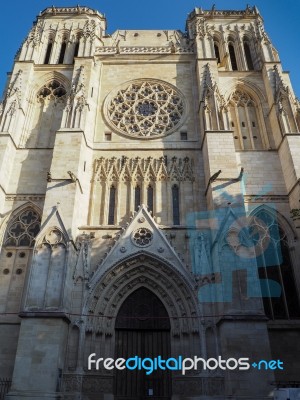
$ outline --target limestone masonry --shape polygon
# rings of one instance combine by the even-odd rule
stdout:
[[[121,30],[107,35],[105,17],[96,10],[79,6],[60,8],[50,7],[41,12],[17,53],[0,108],[0,398],[8,400],[140,400],[269,399],[276,387],[300,385],[299,229],[300,225],[300,104],[294,93],[287,73],[283,71],[278,54],[264,28],[262,17],[256,7],[239,10],[195,9],[187,16],[186,32],[159,30]],[[282,360],[285,369],[214,370],[162,371],[147,375],[143,371],[88,369],[88,358],[91,352],[102,358],[157,357],[249,358],[251,364],[263,360]]]

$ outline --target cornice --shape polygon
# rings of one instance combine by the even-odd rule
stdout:
[[[82,15],[98,16],[102,19],[105,19],[104,15],[99,12],[98,11],[88,7],[74,6],[76,7],[56,7],[52,6],[45,9],[41,12],[39,16],[42,17],[50,16],[69,15],[75,15],[73,14]]]

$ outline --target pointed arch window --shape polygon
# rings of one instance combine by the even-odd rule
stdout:
[[[248,41],[244,40],[243,45],[244,51],[247,67],[248,70],[254,70],[254,67],[251,53],[250,46]]]
[[[236,150],[261,150],[263,146],[261,134],[261,124],[258,117],[258,110],[255,102],[251,96],[247,93],[238,89],[230,96],[230,108],[231,126],[234,132],[234,141]]]
[[[52,147],[54,144],[56,131],[60,128],[63,111],[65,106],[67,91],[63,84],[57,80],[53,79],[43,86],[37,93],[36,98],[30,119],[30,123],[27,127],[26,133],[23,138],[25,147]]]
[[[4,247],[33,247],[35,242],[35,238],[40,230],[40,218],[38,214],[32,209],[28,209],[23,211],[14,218],[9,225],[5,236],[4,243]]]
[[[74,51],[73,59],[73,63],[75,62],[75,58],[78,57],[79,50],[79,46],[80,44],[78,40],[75,44]]]
[[[149,213],[150,211],[153,215],[153,199],[154,193],[153,188],[150,184],[147,189],[147,202]]]
[[[236,55],[233,43],[230,42],[228,45],[229,55],[231,64],[231,68],[233,71],[238,70]]]
[[[65,63],[64,62],[64,59],[66,51],[67,43],[66,39],[64,39],[61,45],[61,47],[59,57],[58,63],[61,64]]]
[[[173,215],[173,224],[176,225],[180,225],[180,212],[179,193],[179,188],[176,184],[172,186],[172,197]]]
[[[116,188],[113,186],[110,187],[109,196],[109,201],[108,220],[108,225],[114,225],[115,223],[115,210],[116,192]]]
[[[217,63],[219,64],[221,63],[220,56],[219,46],[217,42],[214,42],[214,50],[215,56],[217,59]]]
[[[135,204],[135,211],[138,211],[138,209],[141,204],[141,190],[140,186],[136,186],[134,190],[134,194],[135,198],[134,196]]]
[[[44,64],[49,64],[52,51],[53,44],[52,39],[49,39],[49,40],[46,51],[44,62]]]
[[[0,304],[0,312],[14,313],[19,314],[23,288],[27,271],[31,264],[33,249],[36,238],[40,230],[41,221],[39,215],[32,207],[28,207],[21,210],[10,218],[4,237],[2,249],[0,256],[0,272],[1,276],[0,283],[0,290],[2,297]]]
[[[79,52],[79,46],[80,44],[78,40],[75,44],[74,53],[74,57],[77,57]]]
[[[254,242],[257,256],[257,263],[259,276],[261,284],[265,313],[271,319],[289,319],[300,318],[300,303],[294,276],[290,253],[287,235],[279,224],[277,220],[276,216],[262,209],[253,219],[250,229],[250,233]]]

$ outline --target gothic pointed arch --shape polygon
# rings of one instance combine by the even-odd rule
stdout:
[[[82,37],[82,30],[78,29],[74,32],[74,33],[72,37],[72,44],[71,44],[73,51],[73,55],[72,60],[73,64],[75,62],[75,58],[78,57],[79,53],[81,37]]]
[[[0,240],[1,246],[4,246],[4,244],[6,237],[7,237],[9,228],[13,225],[14,221],[17,221],[20,215],[25,212],[27,211],[31,211],[37,215],[38,215],[39,225],[41,222],[41,209],[35,204],[30,201],[29,201],[16,208],[9,214],[6,217],[3,221],[0,227]],[[37,237],[38,232],[36,233],[35,238]]]
[[[212,34],[213,44],[213,54],[217,60],[218,67],[219,65],[220,67],[224,56],[224,50],[222,44],[222,38],[219,32],[215,32]]]
[[[261,114],[261,110],[259,106],[260,105],[253,94],[241,85],[237,85],[230,95],[228,100],[229,118],[230,119],[229,124],[230,129],[233,130],[234,140],[236,150],[260,150],[266,148],[267,139],[265,133],[265,124]]]
[[[286,217],[273,207],[269,206],[270,205],[263,204],[253,209],[250,214],[250,220],[251,222],[251,218],[263,212],[267,213],[273,216],[274,219],[278,221],[278,223],[286,233],[288,239],[290,244],[294,243],[295,240],[298,240],[299,236],[297,232],[293,226]]]
[[[30,203],[26,203],[12,212],[5,222],[2,227],[2,247],[0,255],[0,270],[1,278],[0,282],[1,290],[5,300],[1,302],[0,309],[2,313],[16,313],[20,312],[22,294],[25,281],[28,274],[31,263],[36,237],[40,229],[41,220],[39,208]]]
[[[169,316],[165,307],[159,298],[151,291],[143,286],[131,292],[124,298],[121,306],[118,311],[115,324],[115,329],[133,329],[137,330],[142,329],[151,329],[155,330],[159,329],[170,330],[170,323]]]
[[[40,209],[34,204],[29,201],[21,206],[12,211],[12,212],[6,219],[3,223],[1,229],[2,242],[2,246],[9,246],[16,247],[21,246],[30,247],[34,247],[36,237],[39,233],[41,221],[40,213],[41,213]]]
[[[91,288],[84,307],[84,314],[88,315],[86,322],[86,329],[111,335],[114,329],[116,317],[125,297],[139,288],[144,287],[156,294],[165,307],[171,319],[171,332],[175,337],[185,332],[189,333],[198,331],[196,317],[199,313],[197,302],[190,285],[186,280],[164,262],[149,255],[142,251],[140,254],[125,258],[121,261],[117,263],[104,274],[96,284]]]
[[[68,36],[69,36],[67,32],[63,32],[62,35],[59,54],[58,60],[58,64],[66,64],[66,59],[65,61],[67,47],[68,43]]]
[[[251,307],[256,310],[257,314],[263,315],[262,305],[260,300],[261,296],[261,291],[255,267],[255,252],[252,240],[248,230],[248,220],[244,207],[228,208],[225,216],[222,212],[215,215],[218,220],[219,228],[213,242],[211,252],[214,268],[214,282],[212,279],[209,286],[199,289],[199,300],[209,301],[206,299],[213,299],[210,301],[223,302],[224,311],[240,313],[248,307],[247,302],[249,299],[260,298],[257,302],[251,304]]]
[[[240,69],[239,66],[238,49],[237,45],[236,34],[232,32],[231,31],[227,38],[228,56],[229,54],[228,61],[228,69],[234,71]]]
[[[154,358],[158,356],[168,359],[171,355],[170,319],[167,311],[164,305],[154,292],[145,287],[141,286],[124,298],[124,300],[117,314],[115,326],[115,353],[116,357],[129,358],[133,353],[142,356],[146,353],[147,357]],[[145,379],[145,374],[141,371],[131,371],[125,370],[116,372],[114,380],[115,393],[117,397],[132,398],[139,394],[145,393],[150,384],[157,397],[169,398],[171,391],[171,374],[167,371],[154,371],[153,374]],[[137,380],[141,384],[132,390],[132,387]],[[128,385],[123,385],[125,380]]]
[[[297,121],[296,120],[295,113],[294,100],[289,86],[285,84],[281,71],[276,64],[273,68],[274,84],[274,99],[276,106],[277,115],[281,132],[282,134],[294,132],[298,131]]]
[[[253,70],[255,69],[254,64],[254,53],[253,42],[249,36],[248,35],[244,35],[243,40],[243,48],[246,66],[247,70]]]
[[[28,279],[28,288],[24,304],[25,311],[36,310],[46,310],[57,311],[63,309],[67,300],[64,295],[64,281],[67,269],[70,246],[73,242],[64,223],[60,212],[57,207],[53,208],[42,224],[41,229],[37,237],[32,261],[32,265]]]
[[[36,245],[35,252],[28,282],[28,289],[26,297],[25,306],[25,311],[36,310],[60,310],[64,305],[63,289],[66,266],[67,266],[68,247],[67,239],[63,231],[57,226],[52,226],[42,232]]]
[[[68,79],[62,74],[55,71],[44,75],[37,80],[30,90],[29,99],[30,99],[29,104],[28,116],[25,122],[24,128],[21,139],[21,147],[53,147],[54,144],[56,131],[61,127],[62,121],[63,111],[65,107],[67,99],[67,95],[70,89],[70,84]]]
[[[300,306],[299,293],[297,289],[297,278],[295,268],[295,262],[292,243],[295,241],[295,235],[292,228],[285,218],[277,211],[273,208],[266,206],[260,206],[253,211],[251,215],[250,226],[250,233],[256,249],[256,259],[261,286],[265,313],[271,319],[291,319],[300,318]],[[276,294],[274,290],[274,285],[280,286],[280,291]]]
[[[53,36],[51,34],[48,36],[47,45],[45,50],[44,61],[43,59],[43,64],[50,64],[53,48],[54,40]]]

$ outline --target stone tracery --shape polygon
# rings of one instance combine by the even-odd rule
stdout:
[[[254,103],[250,96],[245,92],[241,92],[240,90],[236,90],[231,96],[231,101],[232,101],[238,106],[254,106]]]
[[[140,228],[134,232],[133,233],[132,240],[136,246],[143,247],[150,245],[152,241],[153,237],[153,235],[151,231],[149,229],[145,228]]]
[[[195,178],[193,160],[187,157],[185,159],[174,157],[168,162],[164,157],[156,158],[151,157],[145,158],[138,157],[134,158],[127,158],[129,157],[118,158],[114,157],[108,158],[101,157],[95,161],[94,168],[94,180],[97,181],[147,181],[159,181],[163,180],[178,181],[194,181]]]
[[[42,102],[46,100],[46,99],[50,100],[54,100],[56,101],[60,100],[64,103],[66,96],[66,90],[62,84],[55,80],[54,80],[43,86],[39,91],[37,95],[38,101]]]
[[[15,217],[8,228],[4,242],[5,246],[25,246],[32,247],[34,246],[35,238],[38,233],[40,229],[40,218],[36,212],[32,209],[28,209],[19,214]]]
[[[172,332],[175,337],[184,332],[198,332],[198,327],[195,319],[189,317],[196,316],[198,312],[193,297],[189,293],[187,284],[180,280],[181,284],[178,284],[178,275],[169,269],[170,268],[156,260],[141,255],[130,260],[125,261],[106,274],[91,292],[86,305],[86,310],[89,316],[86,322],[86,329],[93,331],[102,332],[108,335],[112,334],[113,328],[113,319],[126,294],[141,286],[147,287],[154,292],[158,294],[166,305],[172,319]],[[102,316],[100,320],[94,316]],[[130,275],[130,282],[127,280]]]
[[[145,80],[135,80],[127,86],[108,96],[106,103],[106,116],[110,125],[120,133],[131,136],[138,136],[142,138],[148,138],[165,135],[171,133],[178,127],[182,120],[186,110],[185,103],[183,97],[176,88],[164,82],[159,82],[151,79]]]

